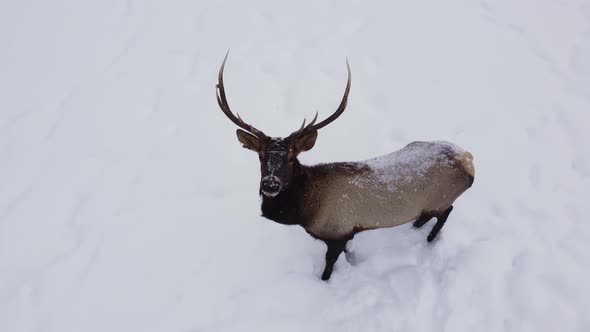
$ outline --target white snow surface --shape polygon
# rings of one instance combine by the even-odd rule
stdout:
[[[123,1],[26,0],[0,2],[0,302],[0,332],[157,331],[202,332],[219,331],[590,331],[590,223],[586,217],[590,171],[590,2],[581,0],[317,1]],[[341,256],[329,283],[320,280],[326,247],[299,228],[280,225],[260,217],[258,190],[260,175],[258,157],[238,144],[234,125],[219,111],[215,98],[216,76],[226,49],[231,48],[224,81],[232,109],[269,135],[287,135],[318,110],[322,120],[337,108],[346,83],[346,55],[352,68],[352,86],[347,111],[336,121],[320,131],[315,148],[301,156],[302,163],[363,160],[390,153],[415,140],[449,140],[473,153],[476,172],[475,185],[460,197],[437,241],[429,245],[425,240],[433,222],[416,231],[408,224],[395,228],[361,233],[350,243],[356,257],[354,267]]]

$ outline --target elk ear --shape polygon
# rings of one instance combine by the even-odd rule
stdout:
[[[257,152],[260,152],[262,149],[262,145],[260,140],[255,136],[240,129],[237,129],[236,133],[239,141],[241,142],[243,147],[250,150]]]
[[[298,153],[310,150],[315,144],[317,138],[318,132],[315,130],[296,138],[294,142],[294,148],[297,153]]]

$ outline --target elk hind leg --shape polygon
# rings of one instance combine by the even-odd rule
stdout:
[[[431,214],[425,213],[423,213],[414,221],[413,226],[413,227],[418,228],[420,228],[430,220],[433,216]]]
[[[437,217],[437,221],[427,238],[427,241],[430,242],[434,240],[439,232],[441,230],[445,223],[449,215],[453,209],[453,208],[452,204],[450,207],[446,209],[443,213],[438,216]]]

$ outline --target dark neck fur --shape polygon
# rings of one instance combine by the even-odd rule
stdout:
[[[294,225],[298,224],[304,226],[307,222],[306,218],[302,215],[302,202],[308,177],[305,166],[301,165],[297,159],[295,161],[293,178],[287,188],[274,197],[268,197],[262,194],[262,216],[281,224]]]

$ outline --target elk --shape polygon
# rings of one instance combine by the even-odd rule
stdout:
[[[217,101],[223,113],[237,126],[237,138],[244,148],[258,153],[261,169],[261,177],[259,193],[262,198],[261,208],[262,216],[278,223],[289,225],[300,225],[313,237],[323,241],[327,246],[324,270],[320,279],[329,280],[334,265],[342,251],[347,253],[346,245],[357,233],[367,230],[397,226],[414,220],[413,227],[420,228],[432,218],[438,219],[426,239],[430,243],[441,230],[453,208],[454,201],[471,186],[474,180],[474,168],[471,154],[451,143],[443,141],[424,142],[420,141],[413,142],[395,152],[365,161],[327,163],[310,166],[302,165],[298,160],[298,155],[314,147],[319,130],[337,119],[345,110],[351,85],[351,71],[347,60],[348,78],[343,98],[335,113],[317,124],[317,113],[308,125],[305,120],[300,128],[285,138],[271,137],[244,121],[230,110],[223,83],[223,74],[228,54],[226,54],[219,71],[216,89]]]

